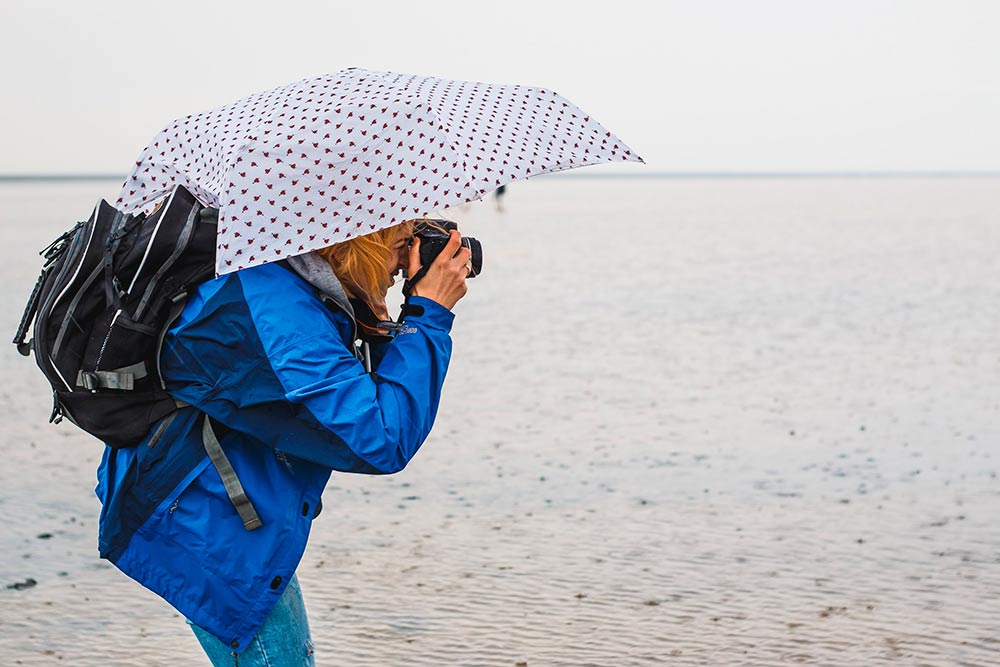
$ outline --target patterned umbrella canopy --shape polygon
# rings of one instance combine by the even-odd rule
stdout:
[[[582,110],[552,91],[537,87],[469,82],[353,68],[258,93],[216,109],[178,119],[160,132],[140,155],[121,192],[117,207],[127,211],[149,210],[178,184],[186,187],[206,204],[220,208],[216,272],[222,274],[317,249],[449,206],[475,200],[502,185],[521,178],[602,162],[642,161],[634,152]]]

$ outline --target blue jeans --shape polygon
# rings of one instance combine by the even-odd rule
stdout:
[[[314,667],[313,644],[310,636],[307,617],[297,576],[293,575],[281,597],[250,644],[240,654],[234,654],[228,646],[198,626],[188,622],[214,667]]]

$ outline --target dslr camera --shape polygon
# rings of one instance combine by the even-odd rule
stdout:
[[[420,261],[423,273],[430,266],[446,245],[450,237],[450,231],[458,229],[458,225],[454,222],[442,219],[435,219],[425,218],[414,222],[414,236],[420,238]],[[482,267],[482,245],[477,239],[470,237],[463,237],[461,241],[462,246],[469,248],[471,252],[471,271],[468,278],[476,277],[481,271]]]

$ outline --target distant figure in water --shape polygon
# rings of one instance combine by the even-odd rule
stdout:
[[[504,210],[502,200],[505,193],[506,187],[505,185],[500,185],[494,192],[494,196],[497,210],[501,212]]]

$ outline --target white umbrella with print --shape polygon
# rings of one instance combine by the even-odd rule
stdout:
[[[216,109],[178,119],[160,132],[140,155],[119,196],[118,207],[129,212],[149,210],[178,185],[183,185],[205,204],[220,209],[215,272],[222,274],[318,249],[444,208],[474,200],[516,179],[598,163],[643,160],[581,109],[552,91],[532,86],[488,84],[352,68],[258,93]]]

